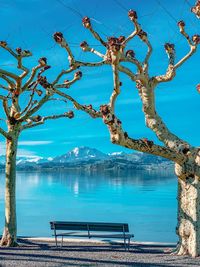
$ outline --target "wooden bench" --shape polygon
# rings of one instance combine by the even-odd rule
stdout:
[[[124,244],[125,250],[129,250],[130,242],[131,238],[135,236],[134,235],[129,233],[129,229],[128,224],[124,223],[110,223],[88,222],[81,222],[59,221],[51,221],[50,224],[51,228],[54,232],[56,247],[57,247],[58,243],[57,237],[61,236],[61,248],[63,245],[63,237],[80,237],[97,238],[111,238],[122,239],[124,240]],[[69,232],[59,232],[62,231],[65,230]],[[98,232],[102,232],[101,234]]]

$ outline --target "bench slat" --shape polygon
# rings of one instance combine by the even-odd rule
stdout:
[[[129,232],[128,224],[124,223],[104,223],[86,222],[71,222],[53,221],[55,222],[50,222],[51,226],[51,229],[62,230],[70,230],[89,231],[87,230],[92,231],[117,232]]]
[[[126,235],[120,234],[93,234],[89,236],[87,235],[89,234],[83,234],[79,233],[81,234],[75,233],[60,233],[55,235],[58,237],[61,236],[65,237],[63,236],[74,237],[84,237],[95,238],[93,237],[100,238],[122,238],[126,237],[124,238],[130,238],[135,236],[131,234],[124,234]],[[55,236],[54,234],[53,236]]]

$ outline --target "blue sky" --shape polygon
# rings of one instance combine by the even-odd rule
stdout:
[[[81,51],[79,45],[81,41],[85,40],[103,53],[102,49],[81,24],[81,17],[88,16],[92,19],[93,26],[103,37],[117,35],[128,35],[134,28],[127,16],[127,10],[132,9],[137,11],[140,23],[148,34],[154,49],[150,67],[151,75],[164,73],[167,65],[167,58],[163,46],[165,42],[175,43],[178,61],[188,50],[187,43],[180,34],[176,22],[181,19],[185,20],[188,31],[192,35],[200,32],[200,23],[190,11],[188,1],[180,0],[152,0],[148,1],[110,0],[50,0],[46,1],[42,0],[16,0],[0,0],[1,22],[1,39],[7,41],[12,48],[20,47],[31,50],[34,56],[30,59],[26,59],[27,66],[33,67],[41,56],[48,57],[48,62],[52,67],[48,74],[49,80],[53,80],[57,73],[68,66],[67,57],[65,51],[55,44],[52,35],[55,31],[63,32],[77,58],[88,61],[95,61],[100,59]],[[57,156],[77,146],[87,146],[94,147],[104,152],[128,151],[110,143],[108,131],[100,119],[93,120],[86,114],[76,111],[74,120],[63,119],[46,123],[46,125],[25,131],[21,135],[19,145],[19,155]],[[200,70],[199,66],[200,52],[198,51],[177,73],[176,77],[172,82],[160,85],[156,91],[156,100],[158,112],[171,130],[176,134],[189,141],[192,145],[199,146],[199,106],[200,96],[196,90],[196,84],[200,83]],[[134,138],[146,137],[156,141],[155,135],[144,125],[144,118],[141,108],[141,103],[134,84],[124,74],[120,78],[123,83],[122,92],[117,102],[117,114],[123,123],[123,128]],[[108,100],[113,88],[112,81],[112,73],[109,66],[94,69],[84,68],[82,80],[71,87],[67,92],[84,104],[92,104],[97,108]],[[55,105],[49,104],[41,110],[40,115],[57,113],[58,114],[71,109],[71,104],[59,103]],[[138,58],[142,59],[145,54],[146,48],[137,38],[129,44],[129,48],[134,50]],[[8,54],[1,50],[0,53],[1,57],[0,68],[14,70],[14,61]],[[4,153],[5,147],[3,137],[1,137],[0,155]],[[29,99],[25,97],[21,100],[25,102]],[[170,15],[161,6],[166,8]],[[71,78],[70,74],[66,79]],[[195,1],[190,0],[191,4]]]

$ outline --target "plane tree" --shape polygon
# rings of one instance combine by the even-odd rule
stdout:
[[[56,114],[52,108],[52,114],[41,115],[45,112],[41,109],[50,102],[54,105],[59,105],[60,101],[66,101],[66,99],[55,97],[56,93],[63,89],[69,88],[74,83],[81,79],[82,74],[79,70],[75,72],[77,68],[69,61],[69,68],[61,71],[53,81],[49,82],[48,78],[44,75],[50,67],[47,62],[47,58],[42,57],[38,60],[38,64],[34,67],[30,69],[24,65],[24,59],[33,55],[29,50],[24,50],[20,47],[13,49],[8,45],[6,41],[0,41],[0,48],[6,50],[16,61],[16,69],[12,72],[4,69],[0,69],[0,103],[2,106],[3,116],[0,120],[1,125],[0,129],[0,133],[6,140],[6,153],[5,176],[5,225],[2,237],[0,242],[0,246],[17,246],[17,231],[16,208],[16,159],[19,136],[23,131],[45,124],[46,121],[64,118],[72,119],[74,115],[73,111],[65,109],[62,114]],[[73,76],[71,80],[63,80],[64,77],[72,72]],[[56,39],[60,38],[57,32],[54,37]],[[70,97],[70,101],[74,102],[74,99]],[[68,52],[68,47],[65,48]],[[81,110],[81,105],[78,106]]]
[[[127,148],[167,158],[175,163],[175,172],[177,176],[178,184],[178,222],[176,230],[179,239],[175,253],[179,255],[183,255],[200,256],[200,149],[191,145],[188,141],[182,139],[172,132],[167,126],[159,114],[155,104],[156,96],[156,89],[160,84],[169,82],[175,79],[177,70],[182,67],[189,58],[194,55],[200,42],[200,37],[197,33],[190,37],[186,30],[186,26],[184,21],[179,21],[177,26],[179,27],[180,33],[188,45],[189,51],[178,61],[175,55],[176,50],[174,43],[165,43],[164,48],[168,58],[168,66],[165,73],[161,75],[150,76],[149,71],[150,60],[153,50],[153,48],[147,34],[139,23],[136,11],[130,10],[127,15],[134,26],[134,29],[129,36],[110,36],[105,41],[93,27],[89,17],[84,17],[82,21],[83,25],[103,47],[105,52],[103,53],[92,47],[84,40],[80,45],[81,49],[85,52],[92,53],[101,58],[101,61],[93,64],[76,60],[71,51],[69,57],[74,67],[86,66],[97,67],[104,65],[110,65],[112,69],[113,81],[113,88],[109,102],[100,106],[99,110],[95,110],[91,104],[83,108],[75,103],[76,108],[81,109],[88,113],[94,118],[102,118],[108,129],[112,143]],[[137,139],[129,135],[129,133],[123,129],[123,123],[116,114],[116,101],[120,94],[122,84],[120,78],[121,73],[125,74],[127,78],[131,80],[140,97],[146,126],[152,130],[156,135],[161,145],[145,138]],[[139,38],[146,47],[147,51],[143,61],[139,61],[133,50],[127,49],[127,45],[135,38]],[[62,46],[68,46],[62,37],[60,40],[55,40]],[[136,71],[134,72],[130,66],[132,63]],[[65,92],[60,93],[65,98]],[[199,85],[196,89],[200,91]]]

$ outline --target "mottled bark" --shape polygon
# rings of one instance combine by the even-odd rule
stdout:
[[[6,171],[5,193],[5,225],[3,235],[0,244],[2,246],[17,246],[17,229],[16,208],[16,156],[17,150],[18,136],[18,132],[14,130],[12,134],[12,138],[11,139],[7,139],[6,144],[6,168],[5,173]]]
[[[179,238],[179,242],[178,242],[176,254],[179,255],[189,255],[193,257],[200,256],[200,177],[196,175],[184,175],[184,177],[180,176],[178,178],[178,215],[177,234]]]
[[[190,145],[185,141],[181,139],[174,134],[169,130],[156,110],[155,99],[155,89],[154,80],[148,80],[150,81],[146,81],[146,82],[148,86],[143,86],[138,80],[138,90],[142,101],[143,107],[143,113],[144,111],[146,125],[157,135],[158,139],[171,149],[173,149],[178,152],[180,152],[185,148],[189,148]]]

